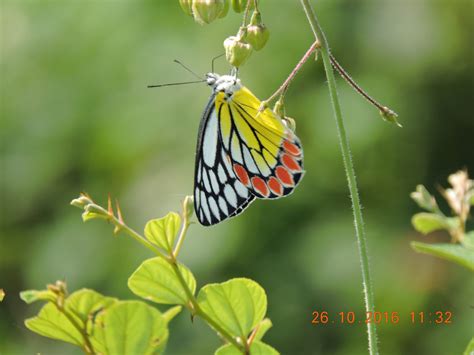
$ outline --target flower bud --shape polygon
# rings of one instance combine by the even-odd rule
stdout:
[[[224,42],[224,46],[226,54],[226,58],[229,63],[234,67],[238,67],[244,63],[250,55],[252,50],[251,46],[247,43],[243,42],[242,38],[235,36],[229,36]]]
[[[260,13],[258,11],[254,11],[250,24],[247,27],[247,33],[245,38],[248,43],[252,45],[253,49],[258,50],[262,49],[265,45],[269,38],[269,32],[265,25],[262,22]]]
[[[252,2],[251,3],[250,5],[250,9],[254,9],[254,0],[232,0],[232,7],[235,12],[239,13],[243,12],[246,8],[248,1]]]
[[[183,202],[183,207],[182,205],[183,211],[183,216],[188,220],[191,218],[194,212],[194,201],[193,196],[186,196]]]
[[[420,207],[432,212],[435,212],[439,210],[437,203],[435,199],[422,184],[416,186],[416,191],[412,192],[410,196]]]
[[[81,193],[80,197],[72,200],[70,203],[73,206],[80,208],[85,208],[85,206],[86,206],[93,203],[92,199],[86,194],[82,193]]]
[[[179,0],[179,3],[184,13],[192,17],[193,16],[192,11],[192,0]]]
[[[100,207],[100,206],[94,204],[90,204],[85,207],[84,212],[82,215],[82,218],[84,222],[89,221],[87,220],[98,218],[107,219],[111,218],[107,211]]]
[[[395,112],[391,110],[386,107],[383,107],[383,110],[380,111],[380,113],[383,119],[386,121],[396,124],[398,127],[402,127],[402,125],[398,122],[397,118],[398,116]]]
[[[219,16],[219,18],[224,18],[227,14],[229,10],[230,4],[229,5],[229,0],[224,0],[224,7]]]
[[[192,5],[192,13],[194,17],[195,21],[202,25],[211,23],[213,21],[218,18],[225,9],[225,2],[227,1],[221,0],[193,0]]]

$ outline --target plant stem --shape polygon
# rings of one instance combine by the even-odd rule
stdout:
[[[337,61],[333,55],[329,52],[329,57],[332,65],[346,82],[364,98],[370,103],[376,107],[380,112],[387,114],[396,115],[396,113],[389,108],[381,104],[374,99],[361,88],[351,77]]]
[[[178,263],[176,259],[179,249],[175,249],[175,251],[171,254],[169,258],[165,258],[171,265],[176,275],[188,298],[188,302],[190,303],[191,307],[189,307],[193,315],[199,316],[203,319],[224,337],[228,342],[232,344],[240,350],[243,351],[242,346],[224,329],[204,312],[201,309],[193,293],[189,288],[179,268]],[[183,228],[181,232],[177,246],[178,247],[180,241],[184,240],[184,236],[189,225],[185,219],[184,223]]]
[[[117,229],[113,233],[118,233],[119,231],[123,231],[144,246],[159,256],[163,257],[165,255],[157,248],[144,237],[134,230],[127,225],[121,218],[117,218],[114,214],[100,206],[101,205],[94,204],[94,207],[103,211],[103,214],[106,215],[106,219],[112,223]]]
[[[88,213],[90,208],[99,217],[112,223],[115,227],[114,234],[123,231],[158,256],[164,258],[172,267],[188,299],[187,308],[191,311],[193,316],[196,315],[201,317],[225,339],[244,354],[248,353],[246,339],[243,339],[246,344],[241,344],[229,333],[205,313],[200,307],[192,291],[188,286],[183,275],[180,270],[178,262],[176,258],[183,242],[188,228],[190,224],[188,215],[185,206],[183,210],[183,222],[181,231],[175,249],[167,255],[157,248],[143,236],[128,226],[123,220],[119,205],[117,204],[117,217],[113,212],[109,196],[108,210],[94,203],[88,194],[81,194],[80,199],[87,198],[89,201],[85,207],[82,203],[85,201],[80,201],[76,199],[71,202],[72,205],[82,208]],[[56,305],[60,311],[64,313],[65,315],[84,337],[85,344],[84,351],[89,354],[95,354],[86,332],[82,330],[73,317]]]
[[[173,253],[173,257],[176,259],[179,253],[183,242],[184,242],[185,236],[190,225],[185,213],[183,213],[183,221],[181,231],[179,237],[178,235],[178,240],[175,246]]]
[[[359,198],[354,168],[351,155],[349,143],[346,133],[340,105],[337,93],[335,77],[332,69],[328,44],[323,31],[320,26],[309,0],[300,0],[316,39],[321,42],[320,50],[325,70],[338,133],[342,156],[352,203],[355,228],[359,252],[362,274],[363,288],[365,299],[365,306],[366,312],[374,312],[374,298],[372,288],[369,265],[368,253],[361,206]],[[367,324],[368,330],[368,344],[370,354],[374,355],[378,354],[378,348],[375,323],[372,322]]]
[[[189,226],[187,219],[185,217],[182,230],[180,234],[177,246],[174,252],[168,257],[164,257],[163,253],[146,240],[145,238],[122,222],[118,220],[115,216],[111,216],[112,219],[112,223],[119,226],[121,230],[122,230],[146,247],[155,253],[157,256],[162,257],[171,265],[176,275],[188,298],[188,301],[191,305],[194,314],[202,318],[215,329],[230,343],[231,343],[240,350],[243,351],[242,346],[224,329],[210,318],[206,313],[201,310],[193,293],[189,288],[179,268],[176,258],[180,247],[184,239],[184,237]]]
[[[55,305],[59,312],[61,312],[69,321],[73,326],[81,335],[84,341],[84,345],[83,350],[84,350],[86,354],[91,354],[91,355],[95,354],[92,344],[89,339],[87,332],[82,328],[74,318],[74,317],[67,312],[64,308],[65,307],[59,306],[56,302]]]
[[[224,329],[204,312],[200,309],[200,308],[196,301],[195,307],[197,307],[196,310],[196,315],[200,316],[203,319],[216,330],[219,334],[243,353],[245,354],[246,352],[242,345],[238,343],[236,339],[235,339]]]
[[[255,2],[252,1],[254,0],[249,0],[246,5],[245,9],[242,23],[242,27],[245,27],[247,25],[248,17],[250,9],[250,7],[252,3],[253,2],[255,6]]]
[[[191,310],[192,314],[200,317],[205,320],[208,324],[221,334],[227,341],[237,347],[240,351],[244,351],[241,344],[240,344],[224,329],[204,312],[201,309],[193,293],[189,288],[179,268],[177,260],[175,258],[176,254],[172,253],[170,258],[165,258],[171,265],[176,275],[188,298],[188,302],[189,302],[191,306]]]
[[[320,44],[318,40],[316,40],[307,51],[300,60],[287,78],[281,86],[267,99],[261,102],[264,108],[269,102],[273,100],[279,95],[285,93],[289,85],[303,65],[308,59],[313,52],[318,48],[319,48]]]

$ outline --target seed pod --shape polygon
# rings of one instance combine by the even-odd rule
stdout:
[[[269,38],[269,32],[265,25],[262,22],[260,13],[258,11],[254,11],[250,23],[247,27],[247,32],[246,39],[248,43],[252,45],[253,49],[258,50],[262,49],[265,45]]]
[[[229,0],[224,0],[224,7],[219,16],[219,18],[224,18],[227,14],[229,10],[230,4],[229,5]]]
[[[254,0],[232,0],[232,7],[235,12],[240,13],[244,11],[247,5],[248,1],[251,1],[250,7],[251,11],[254,7]]]
[[[225,8],[225,0],[193,0],[192,5],[192,13],[195,21],[202,25],[210,23],[219,17]]]
[[[380,114],[384,120],[395,124],[399,127],[403,127],[402,126],[398,121],[397,119],[398,115],[395,112],[391,110],[387,107],[383,107],[383,110],[380,111]]]
[[[229,36],[224,42],[224,46],[226,54],[226,58],[229,63],[234,67],[238,67],[244,63],[250,55],[252,51],[251,46],[243,41],[241,37],[235,36]]]
[[[192,17],[192,0],[179,0],[179,3],[184,13]]]

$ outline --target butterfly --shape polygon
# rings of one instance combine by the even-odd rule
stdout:
[[[291,194],[304,175],[302,146],[299,139],[273,111],[267,108],[259,113],[261,102],[235,75],[220,75],[210,72],[206,76],[207,85],[213,90],[200,122],[196,153],[194,183],[194,200],[195,212],[200,223],[205,226],[211,226],[238,215],[256,199],[275,199]]]

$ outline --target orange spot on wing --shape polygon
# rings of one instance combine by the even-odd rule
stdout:
[[[294,181],[292,175],[288,172],[287,168],[286,170],[283,166],[278,166],[276,169],[276,175],[283,185],[290,187],[293,187],[294,185]]]
[[[244,167],[238,164],[234,164],[233,167],[234,171],[236,174],[238,178],[244,185],[249,186],[250,181],[249,178],[248,174]]]
[[[300,166],[291,156],[287,154],[283,154],[281,159],[282,159],[283,164],[289,169],[296,172],[302,171]]]
[[[270,177],[270,178],[268,181],[268,185],[271,191],[275,194],[279,196],[281,196],[283,193],[283,188],[279,181],[274,177]]]
[[[299,147],[295,144],[292,143],[287,140],[286,139],[283,143],[283,146],[286,151],[291,154],[295,156],[297,156],[301,155],[301,151]]]
[[[255,190],[260,194],[265,197],[267,197],[268,196],[270,192],[265,182],[262,178],[255,176],[250,180],[252,180],[252,184]]]

